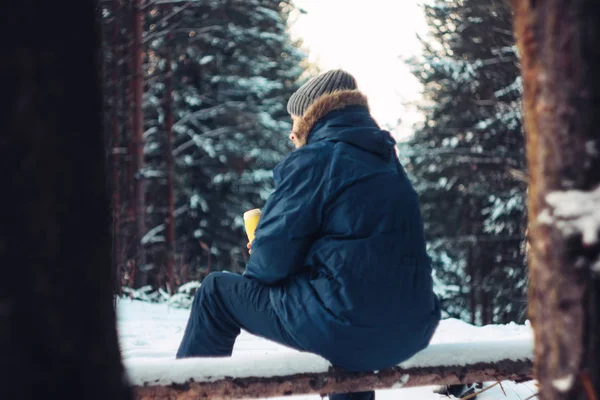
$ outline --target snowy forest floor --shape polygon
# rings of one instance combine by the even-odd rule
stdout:
[[[172,308],[165,304],[157,304],[119,299],[117,309],[119,336],[122,354],[126,367],[132,364],[149,363],[153,364],[162,360],[172,362],[182,336],[189,314],[189,310]],[[501,326],[475,327],[459,320],[449,319],[442,322],[432,342],[432,347],[436,346],[440,347],[447,343],[472,343],[482,339],[498,344],[505,341],[508,353],[511,342],[526,340],[531,337],[530,327],[513,324]],[[244,358],[271,353],[287,352],[298,353],[293,350],[252,335],[243,331],[236,343],[232,357]],[[535,382],[516,384],[512,382],[503,382],[502,387],[496,386],[478,396],[479,400],[505,399],[512,400],[524,400],[536,393]],[[435,387],[419,387],[414,388],[383,390],[377,391],[377,400],[399,399],[410,400],[432,400],[449,399],[449,397],[434,393]],[[306,395],[302,396],[287,397],[296,400],[316,400],[321,398],[317,395]],[[463,352],[459,354],[444,354],[458,360],[470,357]]]

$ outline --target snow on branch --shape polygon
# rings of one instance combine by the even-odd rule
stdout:
[[[143,244],[145,244],[156,241],[157,236],[160,232],[164,231],[165,227],[164,223],[159,225],[151,229],[142,237],[141,242]],[[163,240],[158,240],[161,241]]]
[[[146,43],[159,38],[165,36],[170,33],[187,33],[194,32],[195,36],[194,37],[195,40],[202,37],[204,34],[223,30],[223,27],[218,25],[199,28],[195,27],[189,27],[175,28],[172,24],[169,28],[151,33],[146,33],[143,37],[142,43]]]
[[[152,6],[162,4],[173,4],[186,2],[187,3],[193,3],[195,2],[200,4],[201,0],[151,0],[144,3],[143,8],[151,7]]]
[[[223,103],[212,107],[199,110],[194,112],[188,113],[173,125],[174,128],[183,124],[193,119],[198,118],[209,118],[214,117],[225,111],[230,107],[238,106],[242,104],[242,102],[236,101],[227,101]]]
[[[515,93],[518,95],[522,95],[523,93],[523,84],[522,77],[518,76],[513,83],[501,89],[494,92],[495,97],[498,98],[502,97],[510,93]]]

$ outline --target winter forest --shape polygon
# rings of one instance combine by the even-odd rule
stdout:
[[[600,400],[600,136],[596,128],[600,122],[600,12],[594,0],[427,0],[415,2],[424,29],[411,33],[419,51],[392,55],[402,66],[397,76],[414,83],[418,96],[397,109],[398,127],[386,121],[378,124],[394,137],[394,152],[417,194],[441,319],[428,347],[394,367],[378,371],[346,371],[312,352],[297,351],[243,329],[229,358],[175,360],[175,356],[198,292],[212,272],[244,274],[251,255],[243,216],[245,211],[263,207],[275,190],[274,168],[296,149],[288,137],[296,128],[286,108],[289,97],[329,67],[295,28],[303,16],[328,11],[327,19],[341,18],[335,7],[355,8],[359,13],[385,13],[392,0],[357,1],[315,0],[67,0],[59,3],[25,0],[0,15],[0,26],[8,47],[0,57],[6,102],[0,121],[0,164],[8,179],[1,195],[0,264],[5,272],[0,297],[0,353],[4,364],[0,398],[185,399],[284,398],[314,400],[335,394],[376,390],[376,399],[520,399]],[[408,39],[386,36],[376,50],[386,52],[385,43]]]
[[[213,270],[242,271],[248,259],[242,217],[244,211],[264,203],[272,187],[271,170],[291,148],[286,133],[292,128],[285,107],[286,100],[312,73],[300,43],[291,40],[287,26],[295,5],[278,2],[241,2],[179,2],[152,5],[142,11],[140,27],[132,25],[131,5],[106,3],[103,9],[106,111],[105,134],[109,145],[114,221],[114,267],[118,275],[116,291],[152,301],[167,301],[184,284],[201,279]],[[435,261],[437,291],[442,295],[446,315],[477,324],[523,322],[526,317],[525,209],[526,169],[520,98],[522,91],[510,6],[502,0],[489,4],[478,1],[436,2],[423,7],[430,33],[421,39],[424,54],[408,61],[415,76],[423,83],[424,101],[420,108],[426,120],[415,128],[414,137],[399,144],[399,151],[420,195],[431,254]],[[142,29],[139,43],[135,42],[135,29]],[[139,49],[139,61],[130,55]],[[134,73],[137,61],[142,75]]]

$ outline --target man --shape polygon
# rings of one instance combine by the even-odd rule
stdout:
[[[426,347],[440,319],[439,302],[433,292],[430,261],[426,251],[418,198],[399,162],[394,149],[395,142],[388,132],[381,130],[370,115],[366,98],[357,89],[355,78],[343,71],[333,70],[310,80],[289,99],[288,108],[294,123],[290,138],[297,148],[274,169],[275,190],[264,206],[245,274],[211,273],[203,282],[195,297],[190,317],[177,357],[214,356],[229,356],[241,328],[255,334],[299,350],[319,354],[336,366],[355,371],[379,370],[396,365]],[[336,399],[373,399],[373,392],[331,395]]]

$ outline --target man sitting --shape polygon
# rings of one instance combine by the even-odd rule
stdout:
[[[207,276],[195,297],[190,318],[176,357],[229,356],[241,329],[301,351],[315,353],[329,360],[333,365],[354,371],[380,370],[399,364],[427,346],[440,319],[439,301],[433,292],[430,260],[427,254],[418,197],[399,162],[395,152],[395,142],[389,133],[380,129],[369,113],[367,98],[357,90],[355,78],[343,71],[333,70],[310,80],[289,98],[288,109],[294,122],[290,138],[297,148],[274,169],[275,190],[267,201],[251,247],[251,255],[244,275],[217,272]],[[373,399],[373,392],[330,395],[336,399]]]

